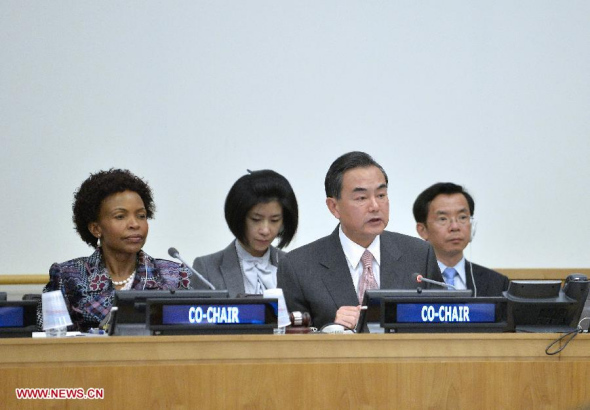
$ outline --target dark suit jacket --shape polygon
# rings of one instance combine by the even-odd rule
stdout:
[[[279,263],[278,278],[278,287],[283,289],[288,310],[293,311],[310,312],[314,326],[320,328],[324,325],[334,321],[337,309],[343,306],[358,306],[358,299],[344,252],[339,239],[339,231],[338,226],[332,234],[288,253]],[[384,231],[381,236],[380,288],[385,289],[413,289],[418,286],[411,277],[412,273],[420,273],[433,280],[442,281],[442,276],[437,264],[434,252],[430,244],[420,239],[392,232]]]
[[[216,253],[196,258],[193,264],[193,268],[213,284],[217,290],[228,289],[230,299],[237,296],[236,295],[245,293],[244,280],[237,253],[233,240],[225,249]],[[285,253],[271,246],[270,249],[270,261],[274,266],[278,266],[279,260]],[[209,289],[199,278],[194,275],[191,278],[191,287],[194,289]]]
[[[472,264],[473,268],[473,277],[475,281],[477,289],[477,297],[496,296],[502,296],[502,291],[507,290],[510,282],[507,277],[497,272],[477,264],[468,262],[466,259],[465,263],[467,288],[473,290],[473,281],[470,273]]]

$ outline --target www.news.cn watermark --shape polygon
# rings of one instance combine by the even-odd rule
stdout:
[[[40,399],[80,399],[85,400],[104,399],[104,388],[90,388],[86,389],[82,388],[16,388],[15,391],[17,399],[27,399],[31,400]]]

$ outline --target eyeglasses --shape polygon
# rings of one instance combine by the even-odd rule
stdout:
[[[472,224],[474,218],[468,215],[463,214],[453,218],[443,215],[438,216],[434,221],[435,224],[441,227],[449,227],[454,220],[458,225],[464,226]]]

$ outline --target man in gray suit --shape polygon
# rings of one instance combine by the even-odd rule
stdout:
[[[388,177],[382,167],[367,154],[362,152],[350,152],[336,159],[329,169],[325,179],[326,201],[329,211],[341,222],[332,234],[288,253],[279,263],[278,286],[283,289],[289,311],[309,312],[314,326],[320,328],[326,324],[333,322],[352,329],[356,326],[361,308],[360,303],[365,290],[378,288],[387,289],[412,289],[418,286],[412,278],[412,273],[419,273],[433,280],[442,281],[442,277],[437,265],[434,251],[428,243],[419,239],[397,233],[384,231],[389,221]]]

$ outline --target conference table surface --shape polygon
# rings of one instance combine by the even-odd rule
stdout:
[[[547,355],[544,351],[560,334],[502,333],[465,334],[241,335],[207,336],[85,337],[54,339],[0,339],[0,408],[196,408],[359,409],[363,408],[468,409],[561,409],[590,408],[590,334],[579,334],[559,354]],[[17,400],[16,388],[103,389],[103,399],[37,399]]]

